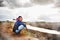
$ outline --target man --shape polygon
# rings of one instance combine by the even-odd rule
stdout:
[[[22,16],[20,16],[16,19],[18,20],[16,21],[13,28],[13,32],[16,32],[14,33],[19,34],[22,29],[25,28],[26,28],[27,31],[27,29],[26,25],[21,21],[23,20]]]

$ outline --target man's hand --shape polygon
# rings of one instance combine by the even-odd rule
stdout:
[[[27,26],[26,28],[27,32],[28,32]]]

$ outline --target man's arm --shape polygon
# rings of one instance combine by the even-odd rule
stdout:
[[[28,32],[28,30],[26,24],[24,24],[24,26]]]
[[[28,32],[27,26],[26,29]]]

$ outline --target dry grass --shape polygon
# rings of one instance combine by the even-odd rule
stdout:
[[[1,36],[0,37],[1,37],[5,40],[38,40],[38,39],[31,36],[30,37],[30,33],[25,30],[27,29],[23,29],[20,33],[21,34],[16,35],[12,30],[13,30],[13,27],[10,22],[8,23],[9,22],[5,22],[1,24],[0,28],[0,32]]]
[[[34,40],[32,39],[36,40],[38,40],[34,38],[38,38],[40,40],[53,40],[53,37],[56,37],[54,36],[53,35],[44,33],[31,30],[30,30],[27,32],[25,28],[21,31],[19,35],[17,35],[12,31],[13,27],[13,24],[15,23],[9,22],[3,22],[0,26],[0,32],[1,38],[2,36],[4,40],[7,39],[5,40],[10,40],[8,39],[13,40],[11,39],[16,40]]]

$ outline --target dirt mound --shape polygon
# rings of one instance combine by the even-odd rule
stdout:
[[[6,23],[3,23],[0,27],[0,37],[2,37],[2,40],[39,40],[36,38],[32,37],[25,34],[24,35],[24,31],[23,30],[20,34],[16,35],[16,34],[12,32],[12,28],[13,28],[10,23],[4,22]]]

